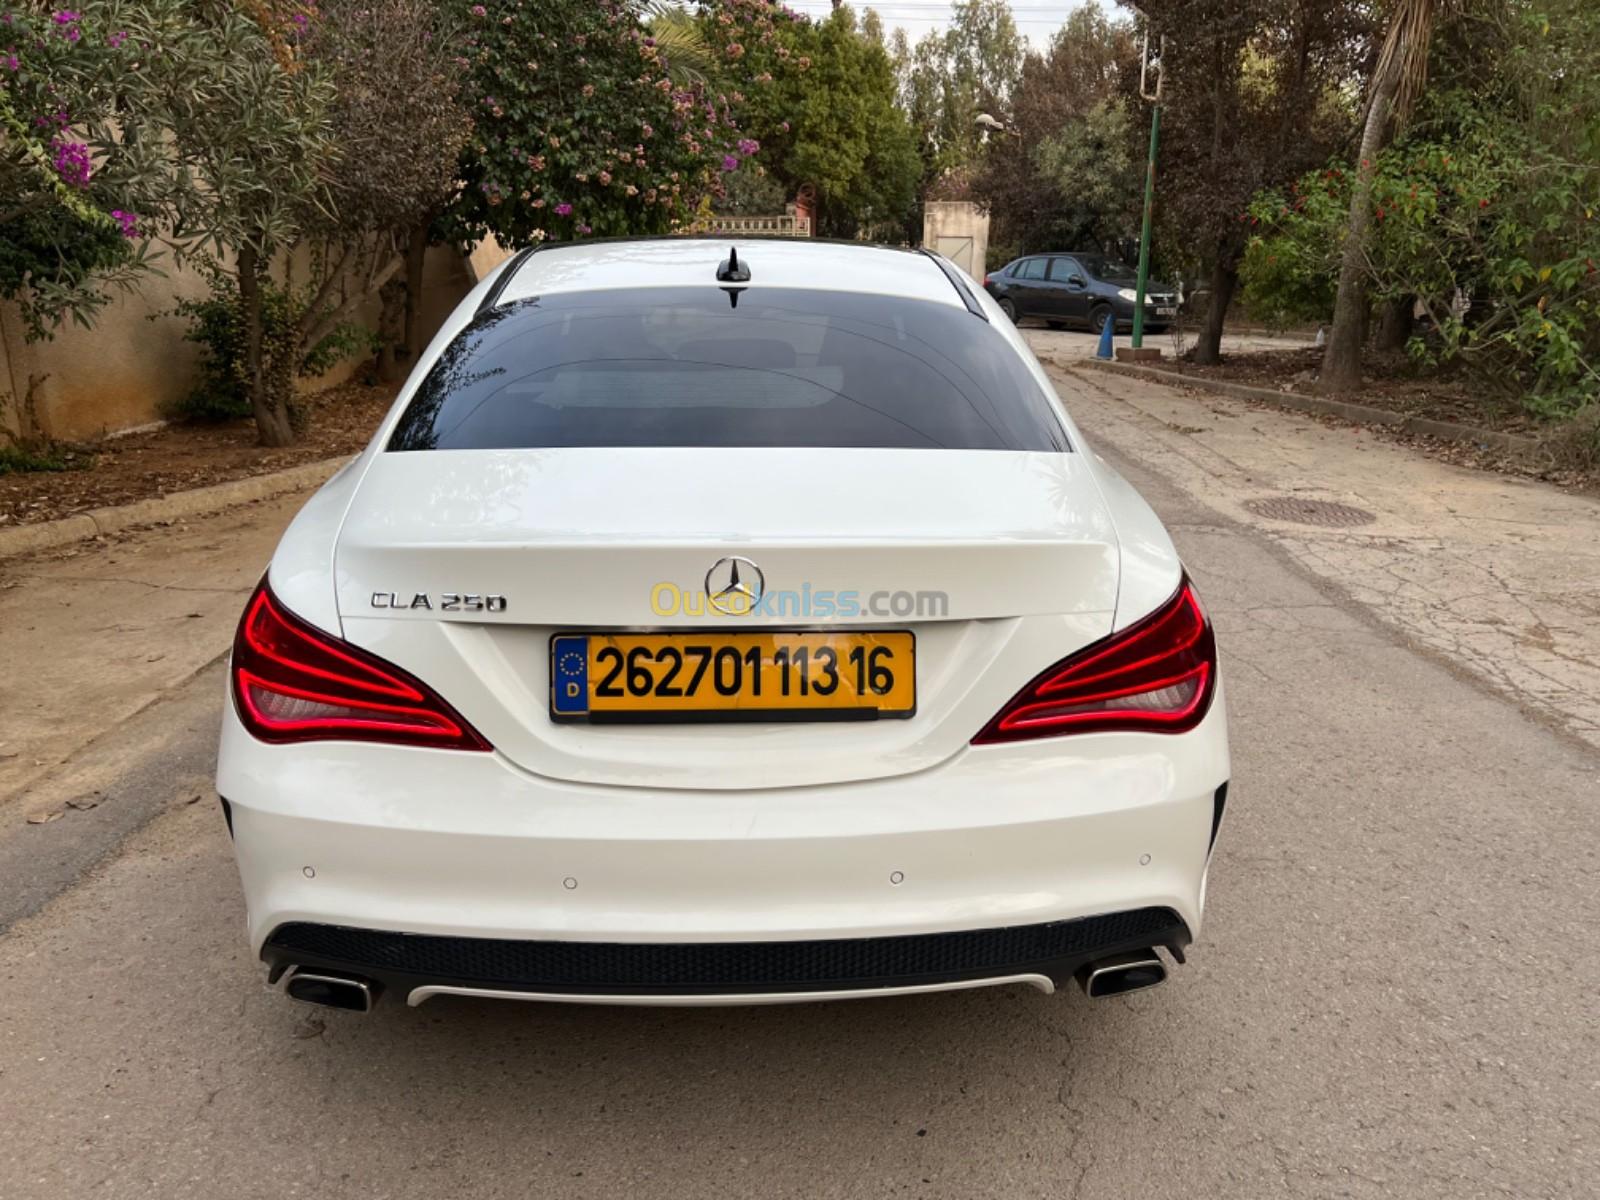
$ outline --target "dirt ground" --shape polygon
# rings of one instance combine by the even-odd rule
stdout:
[[[51,520],[89,509],[133,502],[174,492],[276,471],[302,464],[356,452],[364,446],[396,394],[398,383],[370,386],[350,382],[304,398],[310,423],[303,441],[289,448],[269,449],[257,444],[254,422],[246,418],[221,424],[179,425],[66,450],[63,456],[76,470],[0,474],[0,527]]]
[[[1369,356],[1361,390],[1340,395],[1341,399],[1403,414],[1510,433],[1536,436],[1544,426],[1510,398],[1488,395],[1464,372],[1419,375],[1404,356]],[[1322,351],[1314,346],[1228,354],[1222,364],[1201,367],[1187,360],[1176,360],[1162,365],[1185,374],[1274,389],[1310,393],[1321,364]]]

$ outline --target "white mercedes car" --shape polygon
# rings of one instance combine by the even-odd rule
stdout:
[[[384,993],[416,1005],[437,994],[594,1003],[745,1003],[832,999],[1025,983],[1047,993],[1075,977],[1093,997],[1159,984],[1199,930],[1211,854],[1231,773],[1214,632],[1165,530],[1144,500],[1089,448],[1015,328],[967,274],[928,252],[814,242],[675,238],[550,246],[517,254],[477,287],[435,337],[367,449],[314,496],[289,527],[243,616],[233,649],[217,779],[244,886],[251,946],[290,997],[364,1012]]]

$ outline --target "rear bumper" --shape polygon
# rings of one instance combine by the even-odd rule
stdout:
[[[277,927],[261,950],[274,980],[291,967],[356,976],[416,1003],[441,993],[544,999],[649,1003],[838,997],[1024,982],[1048,991],[1064,985],[1084,964],[1116,954],[1164,946],[1181,961],[1191,933],[1172,909],[1152,908],[1040,925],[950,933],[833,940],[684,943],[612,943],[443,937],[300,923]]]
[[[589,786],[533,776],[497,755],[353,745],[270,746],[254,741],[226,712],[217,783],[229,806],[253,949],[270,965],[320,967],[370,977],[408,996],[422,989],[507,990],[552,998],[768,996],[884,988],[919,990],[1020,976],[1039,987],[1063,981],[1089,958],[1162,944],[1178,953],[1199,932],[1209,854],[1229,765],[1220,696],[1203,725],[1185,735],[1112,734],[966,750],[935,769],[885,780],[828,786],[715,791]]]

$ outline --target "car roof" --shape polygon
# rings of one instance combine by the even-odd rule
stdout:
[[[938,259],[926,253],[872,244],[795,238],[768,238],[715,235],[632,239],[597,239],[541,246],[509,263],[492,302],[502,303],[556,292],[646,287],[727,286],[716,279],[717,267],[728,259],[730,248],[737,249],[739,263],[749,269],[750,279],[739,286],[834,290],[908,298],[964,306],[964,299]]]

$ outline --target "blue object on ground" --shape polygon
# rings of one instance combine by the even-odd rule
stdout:
[[[1096,355],[1099,359],[1113,359],[1114,320],[1107,320],[1102,331]]]

